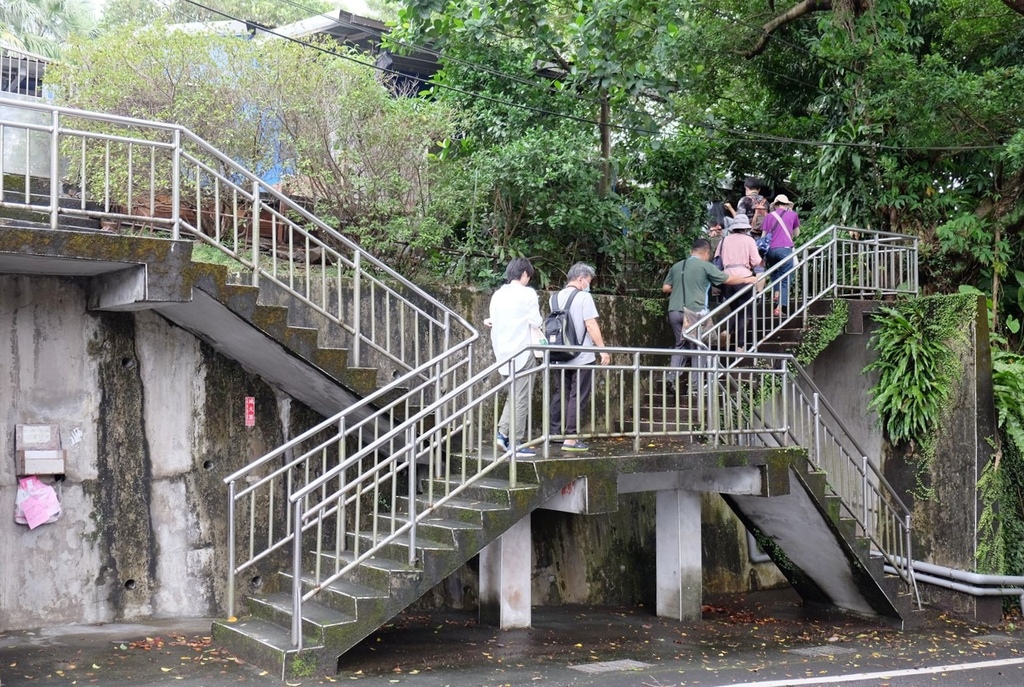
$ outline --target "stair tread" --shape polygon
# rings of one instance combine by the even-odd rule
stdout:
[[[446,501],[438,507],[443,508],[449,508],[461,510],[486,511],[502,511],[507,510],[507,506],[486,501],[456,497]],[[423,507],[430,507],[431,504],[427,496],[417,496],[417,503]],[[400,502],[403,503],[408,499],[405,497],[400,497]]]
[[[377,556],[373,556],[361,562],[361,565],[389,572],[408,573],[418,573],[422,571],[404,562],[392,559]],[[355,559],[355,555],[349,551],[343,551],[337,556],[346,562],[350,562]],[[336,556],[334,551],[325,551],[321,555],[331,558]]]
[[[385,591],[345,580],[336,580],[323,588],[335,593],[343,594],[356,599],[381,599],[388,598],[389,594]],[[305,573],[302,576],[303,584],[309,587],[313,587],[317,584],[314,575]],[[291,584],[292,574],[281,570],[279,574]]]
[[[305,601],[302,605],[302,616],[303,620],[318,626],[325,627],[350,624],[356,622],[356,617],[339,611],[314,601]],[[263,603],[289,615],[292,613],[292,595],[287,592],[277,592],[262,598],[255,598],[254,602]]]
[[[420,524],[430,525],[455,530],[475,530],[482,529],[482,525],[458,520],[444,518],[440,516],[429,515],[420,520]],[[399,513],[394,517],[401,522],[405,523],[409,521],[407,514]]]
[[[290,630],[270,621],[258,618],[245,618],[232,623],[220,621],[221,626],[246,637],[254,641],[277,650],[283,653],[292,653],[296,651],[296,647],[292,643]],[[304,650],[314,650],[323,648],[322,644],[310,646],[306,643]]]
[[[497,478],[481,478],[473,481],[472,486],[486,489],[512,491],[519,491],[536,490],[538,487],[534,484],[521,484],[514,487],[510,486],[508,480],[504,480]],[[435,478],[434,481],[443,484],[447,483],[456,486],[462,486],[462,480],[453,478],[448,480],[440,478]]]
[[[421,534],[417,534],[416,539],[416,548],[427,550],[452,550],[455,548],[454,544],[442,542],[425,537]],[[408,545],[410,537],[408,532],[404,532],[393,539],[390,543],[401,545]],[[360,531],[359,536],[365,540],[372,540],[374,536],[373,531]]]

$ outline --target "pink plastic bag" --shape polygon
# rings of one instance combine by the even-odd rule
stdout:
[[[54,488],[42,482],[34,475],[20,479],[15,505],[15,522],[21,524],[27,524],[31,530],[42,524],[55,522],[61,515],[61,505]]]

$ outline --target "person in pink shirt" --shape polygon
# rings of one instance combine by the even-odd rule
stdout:
[[[738,214],[734,219],[730,232],[718,245],[715,257],[721,259],[724,272],[741,277],[749,277],[763,270],[762,261],[754,240],[750,235],[751,225],[746,215]],[[749,316],[749,302],[754,292],[752,287],[745,283],[726,284],[722,285],[723,297],[727,300],[737,293],[743,293],[732,304],[732,311],[740,310],[731,321],[730,331],[738,351],[745,351],[747,323]]]

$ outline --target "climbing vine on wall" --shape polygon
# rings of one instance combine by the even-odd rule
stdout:
[[[949,402],[954,383],[962,372],[958,352],[967,341],[967,333],[974,317],[964,315],[975,312],[976,297],[968,295],[944,295],[901,301],[890,307],[883,307],[873,318],[880,325],[868,344],[877,352],[877,359],[864,370],[879,372],[879,381],[869,392],[872,397],[868,407],[877,412],[886,437],[894,445],[907,447],[911,456],[918,460],[918,496],[928,497],[929,491],[922,487],[920,476],[926,472],[934,454],[936,432]]]
[[[994,574],[1015,575],[1024,574],[1024,356],[995,348],[992,355],[993,369],[993,388],[998,420],[999,440],[995,445],[994,457],[985,467],[979,482],[979,490],[983,506],[979,524],[978,566],[980,571]],[[996,337],[995,344],[1004,343]]]

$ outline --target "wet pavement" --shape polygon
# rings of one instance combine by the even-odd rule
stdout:
[[[654,617],[652,609],[571,606],[534,608],[533,629],[504,631],[478,624],[474,614],[454,611],[406,612],[342,657],[337,675],[292,679],[287,685],[324,685],[342,682],[373,686],[409,685],[414,687],[536,685],[634,685],[647,687],[812,684],[930,685],[935,684],[1024,685],[1024,638],[1019,618],[991,627],[962,622],[930,609],[919,613],[915,630],[900,631],[876,621],[804,607],[791,589],[708,598],[701,623],[681,623]],[[0,634],[0,678],[4,687],[66,685],[117,685],[121,687],[166,684],[213,687],[232,684],[281,685],[279,680],[211,645],[209,618]],[[989,673],[941,671],[934,667],[982,662],[992,666]],[[850,677],[857,674],[875,675],[860,682]]]

